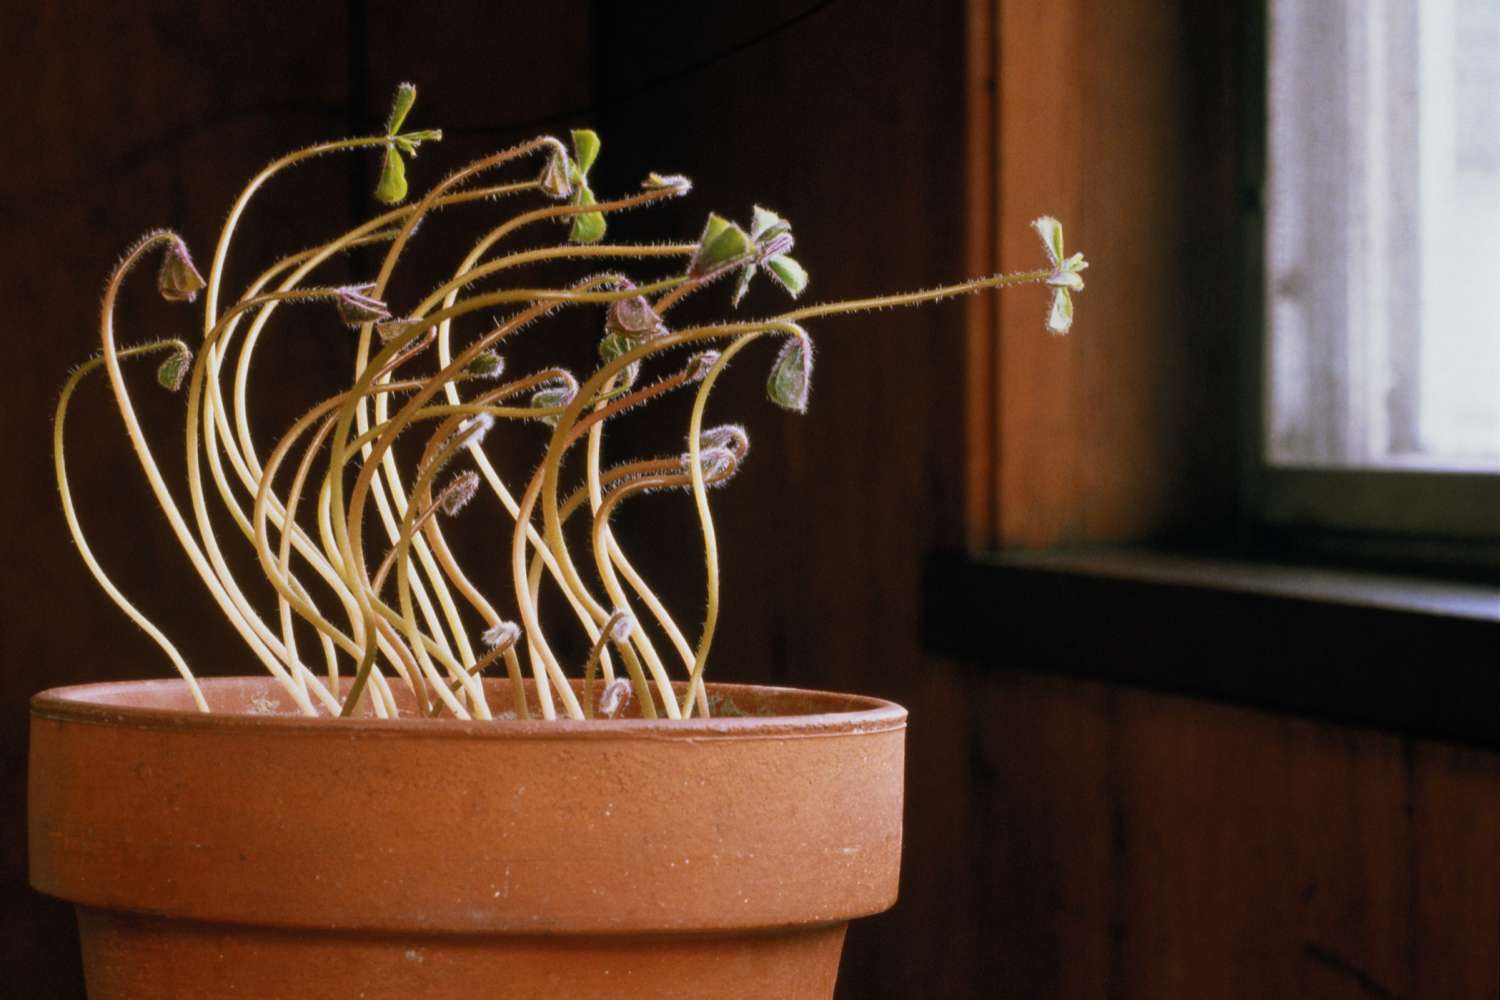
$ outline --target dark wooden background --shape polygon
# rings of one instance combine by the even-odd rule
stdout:
[[[7,99],[0,102],[0,305],[13,373],[2,403],[6,466],[0,614],[0,973],[15,996],[81,996],[72,914],[26,887],[24,836],[26,698],[50,685],[167,674],[169,667],[91,583],[56,511],[48,448],[52,405],[67,368],[94,350],[96,300],[109,266],[135,237],[158,224],[179,228],[204,259],[235,190],[260,164],[299,144],[376,127],[399,79],[422,87],[414,124],[443,125],[450,137],[412,166],[419,187],[470,154],[585,123],[605,137],[596,186],[623,191],[650,169],[687,172],[698,184],[690,205],[620,224],[621,233],[694,233],[709,208],[743,218],[757,201],[793,219],[816,299],[935,284],[979,268],[1035,266],[1028,219],[1054,210],[1095,264],[1071,341],[1045,337],[1043,295],[822,323],[812,411],[796,419],[767,408],[754,361],[716,399],[721,413],[745,419],[756,442],[747,469],[718,499],[726,598],[716,676],[866,691],[911,708],[908,827],[901,903],[851,930],[839,992],[842,997],[1492,997],[1500,992],[1500,769],[1491,755],[1074,681],[958,664],[923,652],[919,616],[922,557],[955,545],[1153,537],[1233,522],[1235,353],[1230,342],[1235,81],[1229,65],[1244,26],[1237,5],[1073,0],[1063,3],[766,0],[756,5],[467,2],[425,5],[152,2],[106,13],[89,4],[25,0],[0,7]],[[102,560],[208,674],[247,669],[135,479],[125,442],[97,385],[78,402],[71,445],[75,491]],[[241,238],[242,267],[364,216],[375,164],[354,156],[316,163],[263,195],[261,227]],[[285,352],[302,362],[266,402],[270,420],[289,418],[313,389],[308,373],[347,362],[347,343],[290,333]],[[689,514],[669,499],[621,529],[668,574]],[[159,336],[188,321],[141,291],[122,302],[122,337]],[[692,621],[700,584],[692,565],[662,590]],[[145,391],[149,419],[169,428],[174,402]]]

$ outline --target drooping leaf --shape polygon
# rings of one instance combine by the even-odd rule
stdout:
[[[533,408],[539,410],[557,409],[565,406],[572,401],[575,392],[569,387],[549,387],[538,390],[531,398],[530,403]],[[536,419],[550,426],[555,426],[558,421],[556,414],[539,414]]]
[[[1069,291],[1064,287],[1057,287],[1054,292],[1046,328],[1051,332],[1059,335],[1067,333],[1071,326],[1073,315],[1073,308]]]
[[[559,149],[548,157],[538,181],[539,186],[543,193],[556,200],[566,199],[574,194],[574,187],[570,179],[571,165],[565,152]]]
[[[606,332],[619,333],[636,340],[647,339],[665,332],[665,326],[649,300],[644,296],[639,295],[613,303],[606,315]]]
[[[205,287],[205,281],[194,265],[186,246],[181,239],[174,237],[169,241],[157,275],[157,288],[162,297],[169,301],[192,302],[199,291]]]
[[[778,282],[795,298],[799,296],[808,284],[809,276],[805,269],[794,259],[784,254],[766,259],[764,265]]]
[[[586,212],[574,216],[569,238],[572,243],[587,244],[595,243],[603,239],[607,229],[604,214],[597,212]],[[593,193],[588,187],[581,187],[574,198],[574,204],[580,206],[588,206],[596,203]]]
[[[367,294],[374,288],[373,283],[335,288],[335,303],[341,319],[348,326],[357,327],[367,323],[380,323],[392,318],[386,303]]]
[[[464,377],[475,378],[496,378],[504,371],[504,361],[495,351],[487,350],[479,353],[466,364],[463,370]]]
[[[599,343],[598,352],[601,361],[606,365],[628,352],[636,346],[636,342],[618,331],[606,335]],[[628,365],[616,375],[616,387],[628,388],[634,385],[638,377],[641,365],[641,361],[637,360]]]
[[[375,198],[383,204],[394,205],[401,203],[406,197],[408,190],[404,164],[400,153],[393,147],[386,147],[380,177],[374,193]]]
[[[773,363],[767,383],[767,397],[777,405],[797,413],[805,413],[808,403],[812,370],[811,340],[804,334],[789,336]]]
[[[180,390],[190,368],[192,360],[192,352],[185,350],[173,351],[158,367],[156,375],[158,383],[164,388],[173,392]]]

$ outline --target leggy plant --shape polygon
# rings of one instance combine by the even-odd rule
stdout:
[[[588,182],[601,142],[591,130],[575,130],[568,144],[547,135],[471,162],[407,205],[406,159],[441,133],[403,130],[416,90],[403,84],[382,134],[326,143],[286,155],[256,174],[231,207],[205,277],[195,267],[182,239],[167,230],[149,233],[126,254],[109,279],[100,316],[101,351],[68,379],[57,408],[53,453],[65,517],[88,567],[109,595],[167,654],[204,712],[209,708],[183,655],[109,580],[85,540],[71,501],[64,451],[65,420],[76,387],[92,371],[103,369],[144,476],[192,566],[245,644],[302,714],[395,716],[402,711],[467,718],[613,715],[630,701],[645,718],[710,713],[703,682],[720,610],[717,544],[708,491],[730,480],[748,456],[749,438],[738,424],[705,427],[708,398],[731,361],[762,338],[780,340],[766,386],[771,403],[801,413],[808,405],[814,349],[805,324],[818,319],[1026,284],[1052,286],[1048,329],[1066,333],[1085,260],[1064,252],[1060,223],[1038,218],[1047,266],[923,291],[798,307],[761,318],[673,328],[668,321],[678,303],[716,281],[733,278],[736,307],[760,273],[796,299],[808,284],[788,221],[758,206],[745,228],[712,213],[696,240],[660,244],[606,243],[608,215],[688,194],[686,178],[651,174],[636,193],[601,200]],[[376,197],[390,208],[354,229],[276,261],[229,301],[224,285],[225,264],[249,202],[276,175],[317,155],[363,150],[383,156]],[[253,354],[283,306],[326,308],[357,336],[356,361],[346,386],[312,408],[264,450],[253,434],[249,406]],[[705,563],[705,613],[696,640],[681,629],[610,530],[620,504],[664,490],[689,491],[695,504]],[[397,311],[386,291],[421,222],[435,212],[467,205],[489,212],[512,198],[529,206],[496,220],[441,285]],[[113,325],[115,299],[128,273],[159,254],[158,288],[169,301],[202,301],[202,335],[195,352],[179,338],[119,347]],[[507,340],[569,309],[602,312],[598,368],[581,376],[559,368],[509,374],[498,351]],[[124,365],[162,354],[156,381],[185,395],[186,505],[169,489],[131,402]],[[447,542],[443,523],[484,493],[504,512],[511,590],[502,600],[481,593]],[[603,433],[614,416],[679,391],[694,394],[682,454],[606,462]],[[255,554],[274,597],[275,614],[267,616],[232,573],[210,514],[217,504]],[[534,471],[524,483],[507,483],[485,450],[515,425],[546,425],[548,437]],[[560,594],[588,645],[586,661],[570,669],[551,642],[539,610],[546,584]],[[384,249],[372,280],[354,286],[317,283],[322,265],[355,247]],[[574,280],[554,285],[514,278],[527,266],[544,262],[576,268]],[[535,249],[511,249],[516,233],[565,223],[566,237]],[[508,706],[491,706],[482,677],[504,670]],[[540,159],[525,179],[480,184],[482,177]],[[416,459],[398,457],[395,441],[404,435],[419,442]]]

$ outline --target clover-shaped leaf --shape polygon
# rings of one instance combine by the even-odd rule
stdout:
[[[1073,316],[1072,292],[1084,290],[1084,283],[1080,272],[1089,266],[1081,252],[1065,258],[1062,225],[1054,217],[1044,216],[1033,221],[1032,225],[1041,237],[1053,272],[1044,281],[1054,289],[1047,322],[1047,329],[1054,334],[1066,334],[1070,328]]]
[[[718,270],[728,264],[749,256],[753,250],[753,243],[744,231],[737,225],[711,212],[689,266],[689,274],[699,276]]]
[[[380,175],[374,195],[378,201],[387,204],[398,204],[405,199],[408,191],[403,155],[415,157],[420,144],[425,141],[439,141],[442,137],[440,130],[422,130],[404,133],[400,131],[416,100],[416,87],[404,82],[397,87],[386,123],[386,142]]]
[[[578,207],[586,207],[596,204],[596,199],[588,183],[588,173],[597,158],[601,145],[598,135],[590,129],[577,129],[572,131],[573,158],[569,168],[569,180],[573,189],[572,204]],[[595,243],[603,239],[607,228],[604,214],[597,212],[584,212],[574,216],[569,238],[571,242],[584,244]]]
[[[774,212],[757,205],[753,209],[750,236],[756,255],[741,271],[731,303],[737,306],[747,291],[753,277],[758,270],[768,273],[795,298],[805,289],[808,281],[807,271],[788,254],[795,242],[789,222]]]
[[[571,242],[585,244],[595,243],[603,239],[606,232],[606,222],[603,214],[599,212],[585,212],[572,216],[573,220],[569,238]],[[573,202],[576,206],[584,207],[596,204],[593,192],[587,186],[578,189]]]

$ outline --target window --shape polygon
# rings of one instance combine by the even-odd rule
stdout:
[[[1274,522],[1452,537],[1500,536],[1500,0],[1270,0],[1268,12],[1267,136],[1265,177],[1262,434],[1258,506]]]

